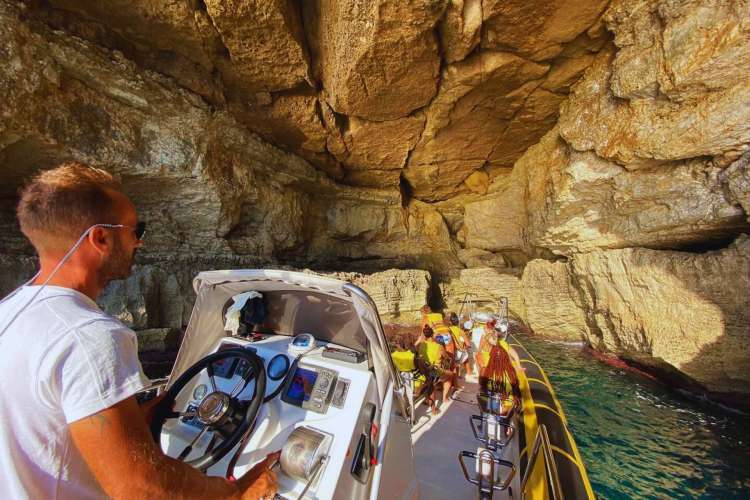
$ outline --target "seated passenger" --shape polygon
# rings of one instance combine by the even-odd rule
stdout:
[[[452,356],[455,354],[455,348],[450,329],[450,320],[447,316],[437,325],[431,325],[434,332],[434,339],[444,347],[448,353]]]
[[[421,309],[422,317],[422,326],[426,325],[430,326],[434,330],[442,325],[443,321],[443,315],[438,312],[433,312],[428,305],[424,305]]]
[[[433,416],[439,412],[435,402],[438,392],[437,384],[442,382],[443,387],[442,394],[442,404],[446,402],[452,386],[453,378],[453,373],[443,367],[447,356],[445,349],[433,339],[434,331],[429,325],[425,325],[422,333],[424,341],[418,345],[417,350],[419,357],[420,367],[433,387],[432,393],[428,398],[427,402],[431,409]]]
[[[490,320],[482,326],[478,326],[473,333],[473,339],[479,329],[480,338],[478,351],[476,355],[476,359],[480,372],[488,365],[491,347],[496,343],[495,320]]]
[[[413,348],[407,348],[406,343],[403,337],[397,337],[393,342],[394,351],[390,354],[396,368],[400,373],[403,381],[406,384],[410,401],[413,405],[413,399],[419,395],[425,389],[427,380],[425,376],[417,370],[416,361],[416,354]]]
[[[415,357],[415,352],[412,350],[407,348],[403,337],[397,337],[393,342],[394,350],[391,354],[394,364],[399,372],[411,372],[416,370]]]
[[[449,327],[455,348],[455,358],[459,373],[462,367],[464,374],[471,374],[471,367],[469,361],[470,356],[469,352],[471,348],[470,345],[470,340],[464,331],[459,326],[459,319],[457,313],[452,313],[448,316],[450,323],[450,327]]]
[[[454,337],[454,333],[451,329],[450,313],[446,313],[446,315],[439,327],[434,329],[434,338],[439,344],[443,345],[447,354],[443,362],[443,368],[451,373],[453,377],[452,383],[455,388],[459,389],[458,384],[458,380],[460,368],[457,356],[459,348]]]
[[[425,326],[431,326],[429,317],[432,313],[430,306],[425,304],[420,309],[421,315],[420,332],[419,336],[414,344],[415,348],[421,344],[425,339],[422,332]]]
[[[481,392],[488,396],[488,411],[502,415],[507,415],[520,398],[520,392],[517,375],[513,366],[510,355],[506,347],[501,344],[505,342],[495,337],[494,342],[491,338],[487,339],[491,343],[488,364],[480,371],[479,382]]]

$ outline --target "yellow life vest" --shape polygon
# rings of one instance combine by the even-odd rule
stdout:
[[[444,325],[438,325],[433,328],[433,331],[435,335],[445,335],[450,334],[450,328]]]
[[[437,343],[433,341],[426,341],[419,344],[418,349],[418,353],[421,358],[427,363],[431,365],[439,365],[441,357],[441,346]]]
[[[440,313],[430,313],[425,316],[426,321],[431,325],[429,326],[435,327],[435,325],[442,325],[443,321],[443,315]]]
[[[459,327],[455,326],[451,326],[450,331],[454,342],[459,349],[465,349],[465,340]]]
[[[408,372],[412,371],[416,369],[415,362],[415,356],[413,352],[409,350],[403,351],[395,351],[390,354],[396,367],[399,372]]]

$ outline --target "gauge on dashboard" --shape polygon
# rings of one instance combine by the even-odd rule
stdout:
[[[200,384],[195,387],[195,388],[193,392],[193,399],[199,401],[200,401],[204,398],[207,393],[207,386],[204,384]]]
[[[278,354],[271,359],[268,364],[267,371],[268,378],[273,381],[277,381],[283,378],[287,373],[289,369],[290,365],[289,360],[286,355],[282,354]]]
[[[296,335],[292,341],[289,345],[288,349],[290,353],[297,354],[305,353],[315,348],[316,344],[316,339],[312,334],[308,333],[301,333],[303,334]]]

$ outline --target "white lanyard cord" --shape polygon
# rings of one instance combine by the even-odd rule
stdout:
[[[0,337],[4,334],[11,325],[19,316],[36,298],[47,285],[52,278],[69,258],[78,248],[93,228],[98,227],[103,227],[116,228],[125,226],[117,224],[94,224],[83,232],[76,242],[55,267],[48,277],[41,286],[27,302],[16,313],[4,327],[0,331]],[[9,294],[0,301],[1,304],[11,298],[23,288],[33,282],[40,275],[41,269],[32,278]]]

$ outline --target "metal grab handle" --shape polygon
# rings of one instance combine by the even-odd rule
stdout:
[[[554,500],[564,499],[561,487],[555,459],[551,449],[548,433],[545,425],[541,424],[537,430],[529,460],[521,484],[522,496],[526,490],[527,484],[531,475],[532,471],[541,452],[545,460],[544,465],[547,478],[551,486],[550,497]]]
[[[494,490],[501,491],[508,488],[515,475],[516,469],[513,463],[496,457],[490,450],[484,449],[477,454],[476,452],[464,451],[459,452],[458,458],[464,475],[466,480],[471,483],[477,485],[482,493],[490,493]],[[464,460],[466,457],[475,459],[479,458],[480,464],[488,462],[490,466],[489,481],[484,480],[481,471],[481,467],[476,477],[470,477]],[[498,485],[495,484],[495,464],[511,469],[502,484]]]
[[[480,442],[493,449],[501,448],[507,445],[512,439],[517,428],[511,423],[503,419],[499,419],[493,416],[483,415],[473,415],[469,418],[471,428],[475,438]],[[510,429],[510,434],[506,435],[505,439],[499,440],[481,435],[482,424],[489,419],[493,419],[498,426]],[[479,421],[478,425],[475,424],[475,421]]]

